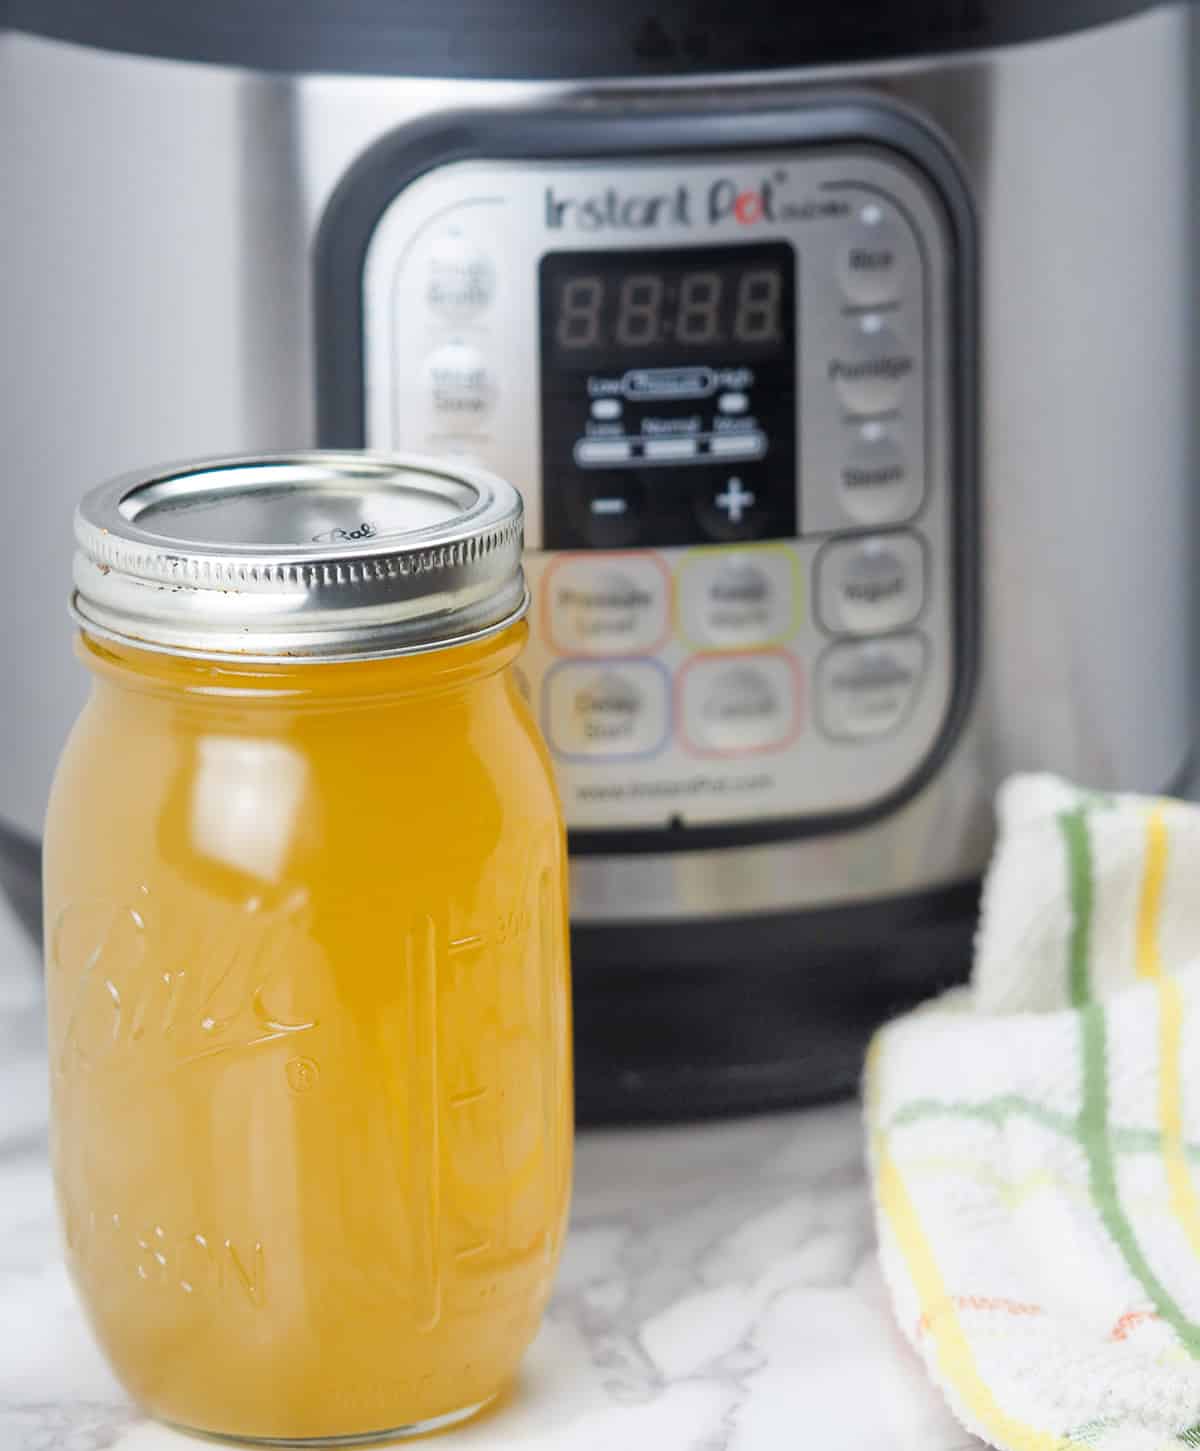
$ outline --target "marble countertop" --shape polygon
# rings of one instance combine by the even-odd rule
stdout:
[[[552,1306],[516,1389],[497,1409],[436,1443],[458,1451],[613,1451],[791,1451],[810,1445],[824,1451],[965,1451],[977,1445],[951,1417],[891,1320],[876,1262],[856,1105],[697,1126],[582,1134],[579,1141],[572,1227]],[[92,1342],[65,1273],[59,1245],[46,1154],[46,1097],[40,990],[27,945],[0,909],[0,1451],[193,1451],[205,1444],[146,1421],[117,1386]]]

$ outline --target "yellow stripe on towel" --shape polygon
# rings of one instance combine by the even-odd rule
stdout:
[[[901,1173],[889,1150],[887,1134],[881,1129],[877,1093],[879,1048],[877,1038],[868,1055],[867,1088],[879,1203],[905,1261],[920,1302],[921,1320],[932,1338],[941,1376],[956,1390],[969,1414],[986,1436],[996,1444],[1020,1447],[1022,1451],[1062,1451],[1074,1444],[1070,1440],[1026,1425],[1005,1412],[980,1374],[954,1302],[946,1286]]]
[[[1193,1252],[1200,1259],[1200,1203],[1188,1170],[1183,1123],[1181,1045],[1184,1004],[1178,982],[1163,971],[1159,937],[1159,921],[1168,856],[1169,834],[1163,806],[1155,806],[1147,816],[1145,857],[1138,911],[1136,964],[1139,977],[1156,981],[1159,1004],[1159,1088],[1158,1103],[1163,1152],[1171,1209],[1184,1231]]]

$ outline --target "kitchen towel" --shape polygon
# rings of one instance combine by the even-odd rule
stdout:
[[[998,846],[986,879],[972,982],[880,1030],[869,1054],[865,1098],[882,1267],[900,1323],[959,1418],[977,1436],[1010,1451],[1143,1451],[1200,1446],[1200,807],[1171,800],[1092,794],[1045,775],[1012,779],[998,798]]]

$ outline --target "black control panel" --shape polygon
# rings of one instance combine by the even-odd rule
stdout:
[[[676,249],[550,252],[541,259],[539,278],[544,544],[550,550],[606,549],[793,538],[799,534],[796,501],[796,256],[790,242]]]

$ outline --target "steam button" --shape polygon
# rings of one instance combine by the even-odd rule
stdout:
[[[841,495],[845,511],[864,525],[879,525],[901,521],[913,515],[920,505],[922,490],[921,480],[910,468],[893,426],[876,419],[857,425],[841,470]]]

